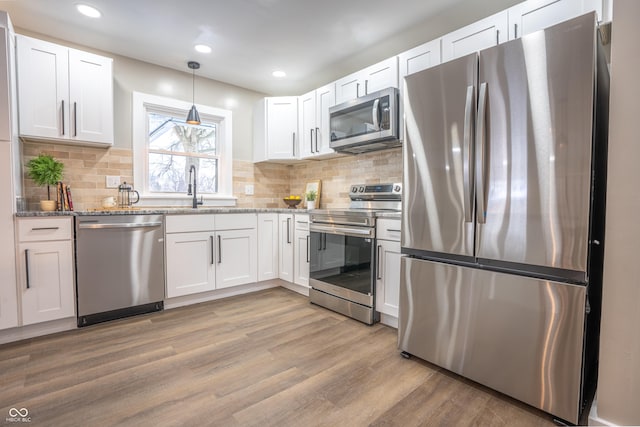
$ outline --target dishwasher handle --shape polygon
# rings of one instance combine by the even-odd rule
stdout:
[[[86,224],[80,223],[77,228],[84,229],[115,229],[138,228],[149,228],[162,226],[162,222],[143,222],[139,223],[96,223]]]

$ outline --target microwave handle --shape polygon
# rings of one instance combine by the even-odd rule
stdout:
[[[379,103],[380,99],[378,98],[374,100],[372,111],[373,122],[374,130],[378,131],[380,130],[379,119]]]

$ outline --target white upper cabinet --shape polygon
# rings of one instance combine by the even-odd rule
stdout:
[[[590,11],[596,11],[599,18],[602,16],[602,1],[598,0],[527,0],[508,9],[509,25],[509,40],[546,28]]]
[[[299,158],[298,123],[298,97],[268,97],[258,101],[254,109],[254,130],[253,134],[254,142],[254,162],[259,162],[271,160],[282,161],[290,161]]]
[[[441,63],[441,40],[437,39],[423,44],[398,55],[399,65],[399,73],[400,89],[402,89],[404,77],[431,67]]]
[[[19,126],[20,136],[37,139],[54,140],[95,145],[113,145],[113,92],[112,59],[80,51],[40,40],[17,35],[17,57]]]
[[[442,38],[442,63],[507,41],[508,15],[507,9],[505,10],[445,35]]]
[[[336,100],[336,104],[338,104],[390,87],[398,87],[398,58],[395,56],[385,60],[342,78],[335,82]]]
[[[437,39],[423,44],[398,55],[399,69],[399,91],[401,100],[399,109],[401,122],[403,121],[404,111],[403,99],[404,95],[404,78],[409,75],[437,65],[441,63],[441,39]],[[403,140],[404,134],[404,126],[401,125],[399,131],[399,138]]]
[[[302,159],[313,158],[323,158],[332,157],[337,155],[334,150],[330,148],[329,127],[329,108],[335,104],[335,84],[329,84],[299,97],[298,104],[299,107],[298,118],[300,126],[300,154]]]

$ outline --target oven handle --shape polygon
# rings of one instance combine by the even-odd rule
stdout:
[[[328,226],[317,224],[310,224],[310,232],[318,232],[337,235],[341,235],[359,237],[366,237],[375,238],[374,228],[364,228],[364,229],[344,227]]]

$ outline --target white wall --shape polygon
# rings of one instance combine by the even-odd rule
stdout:
[[[182,72],[83,46],[55,39],[45,35],[33,33],[20,29],[16,29],[17,33],[114,58],[114,71],[115,147],[131,149],[132,145],[131,106],[133,91],[168,97],[191,102],[192,98],[192,75],[186,64],[189,58],[185,58],[185,71]],[[195,96],[195,103],[232,110],[233,114],[233,158],[240,160],[253,160],[252,130],[253,104],[265,95],[235,86],[212,80],[199,77],[196,71]],[[187,56],[191,53],[185,52]]]
[[[640,138],[637,123],[640,116],[640,52],[638,47],[640,40],[640,0],[614,0],[612,29],[609,157],[606,230],[599,374],[596,411],[592,411],[591,424],[640,425],[640,220]]]

